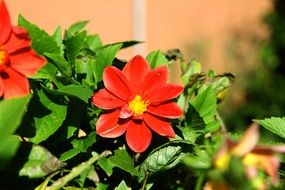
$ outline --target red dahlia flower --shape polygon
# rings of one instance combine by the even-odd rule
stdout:
[[[179,118],[183,112],[176,103],[171,101],[171,100],[179,95],[183,90],[182,86],[167,83],[168,77],[168,72],[165,66],[159,67],[151,70],[145,59],[138,55],[136,56],[126,64],[122,71],[112,66],[105,68],[103,75],[103,80],[105,87],[93,95],[92,102],[98,107],[107,110],[104,114],[101,115],[97,122],[96,127],[97,134],[103,137],[110,138],[120,137],[119,136],[126,132],[126,142],[131,149],[136,152],[144,152],[149,145],[152,137],[151,130],[163,136],[172,137],[176,136],[168,120],[168,119]]]
[[[11,25],[8,11],[4,2],[0,0],[0,97],[4,96],[4,99],[21,96],[29,94],[29,83],[27,77],[35,74],[45,63],[45,59],[37,55],[31,47],[31,41],[28,37],[28,33],[25,29],[14,26]]]

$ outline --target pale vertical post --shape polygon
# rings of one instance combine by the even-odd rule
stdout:
[[[146,0],[133,0],[133,39],[136,40],[146,42],[146,15],[147,17],[146,8]],[[143,56],[147,55],[146,54],[146,45],[147,44],[143,43],[134,46],[134,55],[139,54]]]

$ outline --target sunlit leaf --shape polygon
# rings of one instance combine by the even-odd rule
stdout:
[[[73,149],[67,151],[62,154],[61,155],[59,159],[62,161],[66,161],[74,157],[80,153],[81,153],[82,150],[78,148],[76,149],[77,148]]]
[[[137,176],[141,176],[140,172],[134,167],[134,165],[133,161],[129,155],[126,150],[116,150],[114,155],[110,157],[109,156],[109,161],[115,166],[113,167],[118,167],[127,172],[133,175]]]
[[[196,148],[194,151],[194,153],[191,153],[184,157],[183,159],[183,163],[189,167],[196,169],[209,169],[211,166],[212,159],[209,157],[208,153],[204,150],[203,150]]]
[[[94,132],[92,132],[87,135],[87,136],[80,139],[75,139],[71,142],[73,146],[73,148],[80,149],[85,152],[86,150],[96,142],[96,133]]]
[[[73,149],[67,151],[62,154],[60,158],[61,161],[65,161],[70,159],[74,157],[80,153],[83,152],[87,152],[87,149],[91,146],[96,142],[96,133],[94,132],[92,132],[85,137],[79,139],[75,139],[71,142],[73,146]]]
[[[18,25],[27,29],[29,33],[29,36],[32,40],[32,46],[39,54],[50,53],[60,53],[60,49],[57,44],[53,37],[49,36],[49,34],[35,25],[26,20],[23,16],[20,15],[18,18]]]
[[[64,86],[58,89],[58,91],[63,93],[68,96],[71,96],[76,97],[80,99],[86,103],[88,103],[91,96],[93,92],[90,88],[82,86],[83,85],[75,85],[74,84],[70,85]]]
[[[143,162],[140,166],[140,170],[142,173],[151,172],[156,172],[160,170],[167,169],[171,168],[178,164],[181,159],[184,155],[183,151],[182,153],[182,147],[178,144],[173,144],[170,144],[155,151],[148,155],[148,156]]]
[[[118,187],[115,188],[115,190],[130,190],[130,189],[126,184],[124,180],[122,181],[121,182],[118,186]]]
[[[182,76],[181,78],[184,85],[186,85],[189,81],[190,77],[195,74],[199,74],[201,71],[201,64],[197,61],[191,61],[188,65],[187,63],[187,68],[186,66],[184,73],[183,71]]]
[[[17,137],[13,137],[12,135],[21,123],[24,113],[25,115],[26,107],[30,99],[30,96],[25,96],[23,97],[14,99],[4,100],[0,101],[0,155],[0,169],[4,167],[7,162],[14,156],[20,144],[20,139]]]
[[[86,20],[84,21],[80,21],[73,24],[66,30],[66,33],[69,35],[67,36],[71,36],[82,31],[89,22],[90,21]]]
[[[47,175],[57,170],[65,165],[64,163],[60,161],[46,149],[44,147],[40,146],[33,146],[33,147],[29,155],[28,160],[20,171],[19,174],[21,176],[27,176],[30,178],[39,178]]]
[[[114,166],[110,160],[106,158],[101,158],[98,162],[99,166],[105,171],[108,176],[111,176],[113,172],[113,168]]]
[[[70,65],[65,59],[62,55],[57,54],[45,53],[45,57],[46,55],[56,67],[62,72],[67,75],[70,75],[71,71],[71,69]]]
[[[54,40],[57,44],[57,45],[60,49],[60,55],[63,55],[64,53],[64,47],[65,49],[62,38],[61,26],[58,26],[54,32],[52,36]]]
[[[268,118],[261,120],[254,120],[256,123],[262,126],[273,133],[274,133],[283,138],[285,138],[285,117],[270,117],[272,118]]]
[[[68,106],[59,104],[53,100],[48,97],[43,91],[39,91],[38,94],[39,101],[36,101],[37,107],[33,107],[34,118],[36,130],[36,135],[33,137],[28,140],[33,143],[37,144],[45,140],[53,134],[62,124],[65,119],[65,118],[67,111],[67,107]],[[39,107],[41,103],[43,107]]]
[[[74,63],[77,56],[82,48],[83,48],[85,40],[87,34],[86,31],[83,31],[69,38],[65,41],[66,50],[65,50],[68,62]]]
[[[96,81],[96,82],[100,82],[102,79],[103,72],[105,68],[106,67],[111,65],[113,60],[114,60],[115,56],[120,49],[122,45],[123,44],[115,44],[117,45],[109,46],[101,50],[97,53],[97,56],[94,63],[93,64],[93,71],[94,77]]]
[[[86,43],[89,48],[90,49],[94,51],[97,51],[95,50],[102,46],[102,42],[100,37],[98,37],[100,36],[96,34],[94,35],[90,35],[86,37]]]
[[[165,56],[160,50],[155,50],[157,51],[154,51],[148,54],[146,58],[151,67],[152,68],[153,68],[163,65],[167,65],[169,62],[167,58]]]

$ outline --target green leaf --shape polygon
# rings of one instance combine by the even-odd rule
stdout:
[[[110,159],[105,158],[101,158],[98,162],[99,166],[105,171],[108,176],[111,176],[113,172],[113,169],[114,165],[108,160]]]
[[[33,146],[28,158],[28,160],[20,171],[19,174],[21,176],[27,176],[30,178],[40,178],[49,174],[66,165],[64,163],[60,161],[48,151],[48,150],[41,146]]]
[[[20,145],[21,141],[19,137],[9,136],[5,136],[3,139],[3,136],[0,140],[0,170],[5,167],[6,164],[13,158],[17,151]]]
[[[144,43],[141,41],[131,40],[129,41],[123,41],[110,44],[105,45],[103,46],[104,48],[110,46],[121,44],[122,44],[121,49],[127,48],[133,46],[137,44]]]
[[[216,112],[216,98],[215,93],[212,87],[208,87],[208,88],[201,92],[200,91],[197,97],[196,97],[194,101],[191,102],[191,103],[195,109],[199,112],[200,116],[202,117],[206,124],[213,119],[214,116]]]
[[[199,130],[195,129],[190,126],[191,127],[187,126],[184,126],[186,127],[179,127],[179,128],[181,131],[184,139],[188,141],[189,143],[194,144],[195,144],[196,139],[203,134],[203,130]],[[200,121],[198,122],[202,122],[204,121]]]
[[[70,65],[65,59],[62,55],[49,53],[45,53],[44,55],[49,58],[54,65],[64,74],[66,75],[70,75],[71,71],[71,69]]]
[[[217,94],[223,90],[227,88],[231,85],[231,82],[229,78],[227,77],[222,77],[220,78],[213,83],[212,86],[216,94]]]
[[[62,124],[65,119],[67,111],[67,106],[65,105],[61,105],[55,102],[55,100],[50,99],[43,91],[39,91],[38,94],[39,101],[35,101],[35,106],[33,112],[35,114],[34,118],[36,130],[36,135],[32,138],[29,139],[29,141],[34,143],[37,144],[45,140],[58,130],[58,129]],[[35,115],[38,114],[40,115]]]
[[[212,132],[216,131],[219,127],[220,125],[219,121],[215,119],[216,111],[216,96],[215,92],[212,87],[213,86],[209,86],[199,91],[197,96],[190,102],[189,107],[185,115],[185,125],[186,126],[178,128],[182,131],[183,138],[191,143],[195,143],[196,139],[203,134],[207,132]]]
[[[21,123],[26,110],[26,107],[30,99],[30,96],[25,96],[20,98],[14,99],[4,100],[0,101],[0,135],[0,169],[4,167],[8,161],[10,161],[12,158],[16,153],[20,144],[20,139],[17,137],[12,136],[12,135]]]
[[[122,49],[126,48],[139,44],[144,42],[133,40],[129,40],[131,41],[124,41],[116,43],[118,44],[122,44],[121,50]]]
[[[49,36],[48,33],[36,26],[37,25],[32,24],[28,21],[22,16],[20,15],[18,18],[18,25],[27,29],[29,33],[29,37],[31,38],[32,42],[32,46],[38,53],[43,55],[45,53],[60,53],[60,49],[57,44],[53,37]]]
[[[122,45],[123,44],[116,44],[118,45],[109,46],[105,48],[104,48],[98,52],[97,56],[94,63],[93,64],[93,70],[94,77],[97,83],[101,81],[102,79],[103,72],[105,68],[106,67],[112,65],[112,63],[114,59],[116,54],[120,49]]]
[[[93,77],[92,71],[90,71],[90,67],[88,67],[92,64],[94,64],[95,60],[94,58],[85,57],[81,59],[79,58],[80,59],[76,59],[75,66],[76,73],[81,74],[88,74],[88,72],[92,73],[90,75]],[[88,78],[87,76],[86,78]],[[92,62],[94,63],[91,63]]]
[[[92,166],[87,167],[85,170],[82,171],[79,177],[79,179],[78,177],[75,181],[79,184],[79,186],[83,188],[85,183],[86,178],[88,177],[91,171],[94,171],[94,167]]]
[[[140,169],[141,173],[152,172],[156,172],[160,170],[167,169],[169,169],[173,167],[178,164],[181,159],[184,155],[182,151],[182,146],[176,143],[172,142],[170,143],[165,146],[165,145],[158,149],[152,152],[143,162],[140,166]]]
[[[253,121],[262,126],[273,133],[274,133],[283,138],[285,138],[285,117],[272,117],[270,118],[266,118],[262,120],[255,120]]]
[[[77,33],[78,33],[84,29],[85,27],[89,22],[90,21],[86,20],[84,21],[80,21],[73,24],[67,29],[66,34],[67,32],[69,36],[71,36]]]
[[[74,157],[80,153],[81,153],[82,150],[78,148],[76,149],[72,149],[67,151],[62,154],[61,155],[59,159],[62,161],[66,161]]]
[[[85,87],[81,85],[75,85],[74,84],[70,85],[64,86],[58,89],[59,92],[63,93],[68,96],[72,96],[80,99],[86,103],[88,103],[93,93],[91,89],[87,87]]]
[[[49,62],[47,62],[47,64],[39,70],[36,74],[31,77],[33,79],[47,79],[52,81],[57,85],[55,86],[59,87],[63,85],[58,81],[56,77],[56,73],[58,72],[58,68],[56,66]]]
[[[73,146],[73,148],[77,149],[81,149],[81,151],[86,152],[89,147],[93,145],[96,141],[96,134],[95,132],[91,132],[91,133],[87,135],[87,136],[80,139],[75,139],[71,142]]]
[[[126,184],[124,180],[122,181],[121,182],[118,186],[118,187],[115,188],[115,190],[130,190],[130,189]]]
[[[141,177],[140,176],[142,175],[138,171],[134,166],[134,165],[133,161],[129,155],[126,150],[115,150],[115,154],[113,156],[109,157],[109,161],[116,167],[118,167],[127,172],[135,176]]]
[[[152,68],[153,68],[163,65],[167,65],[169,62],[165,55],[159,50],[155,50],[157,51],[154,51],[148,54],[146,58],[151,67]]]
[[[30,99],[30,96],[24,96],[24,97],[13,99],[4,100],[0,101],[0,132],[0,140],[5,137],[9,136],[14,133],[17,128],[21,123],[23,115],[25,114],[26,108],[27,105]]]
[[[183,163],[189,167],[196,169],[209,169],[211,166],[212,159],[211,159],[206,151],[201,149],[196,148],[194,151],[194,153],[189,154],[182,159]]]
[[[94,132],[92,132],[85,137],[80,139],[75,139],[71,142],[73,146],[73,149],[67,151],[62,154],[60,158],[61,161],[65,161],[70,159],[74,157],[80,153],[83,152],[87,152],[87,149],[93,145],[96,141],[96,133]]]
[[[100,37],[98,37],[100,36],[96,34],[94,35],[88,35],[86,38],[86,43],[89,49],[94,50],[92,51],[96,51],[96,49],[101,47],[102,46],[102,42]]]
[[[194,128],[198,128],[202,129],[212,122],[216,119],[214,117],[216,113],[216,96],[214,91],[212,87],[210,86],[205,89],[198,92],[198,94],[192,102],[191,100],[191,106],[188,108],[190,109],[186,116],[186,120],[189,126],[193,127]]]
[[[192,75],[201,73],[201,64],[197,61],[191,61],[190,64],[187,65],[187,67],[183,73],[181,78],[184,85],[188,85],[187,84],[189,81],[189,79]]]
[[[81,126],[82,121],[85,121],[86,117],[86,104],[81,101],[79,101],[76,99],[72,100],[69,101],[66,119],[63,124],[63,125],[60,129],[57,134],[61,135],[60,139],[64,139],[62,140],[65,141],[73,136],[74,136],[74,132],[80,128]]]
[[[65,41],[66,50],[65,50],[67,58],[67,60],[73,63],[75,62],[75,58],[76,58],[83,47],[84,45],[85,39],[87,34],[86,31],[83,31],[69,38]]]
[[[61,31],[61,26],[58,26],[52,36],[52,37],[57,44],[57,45],[60,49],[60,55],[63,55],[64,53],[64,48],[65,48],[63,43]]]
[[[96,190],[108,190],[106,189],[110,186],[108,184],[98,183],[96,185]]]

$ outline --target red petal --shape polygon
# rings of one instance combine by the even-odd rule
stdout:
[[[25,51],[21,51],[11,55],[10,56],[11,67],[21,73],[26,76],[31,76],[35,74],[38,70],[46,64],[46,60],[43,58],[37,55],[32,49],[29,49]]]
[[[151,137],[151,132],[147,127],[144,122],[136,122],[132,121],[126,133],[126,140],[129,147],[135,152],[139,153],[145,151],[149,145],[151,141],[152,135]]]
[[[135,94],[138,94],[142,87],[142,85],[145,76],[150,70],[149,64],[147,62],[142,56],[138,55],[137,55],[126,64],[123,70],[123,71],[125,74],[130,83],[130,87],[131,87]]]
[[[102,109],[113,109],[124,105],[126,102],[118,98],[105,89],[102,89],[93,95],[92,99],[92,103],[98,107]]]
[[[107,138],[115,138],[121,136],[126,131],[128,127],[130,122],[126,120],[124,123],[122,123],[118,122],[119,111],[117,110],[115,110],[115,111],[107,113],[101,115],[96,124],[96,133],[101,136]]]
[[[106,67],[103,74],[103,79],[105,87],[112,93],[116,95],[118,97],[124,100],[128,100],[132,94],[130,88],[129,82],[126,77],[124,73],[115,67],[109,66],[110,67]]]
[[[13,33],[18,36],[22,38],[24,38],[28,39],[29,37],[29,35],[27,29],[20,27],[16,26],[12,26]]]
[[[166,66],[161,66],[163,67],[158,67],[148,73],[145,77],[144,84],[143,82],[142,89],[142,95],[144,99],[146,98],[149,93],[155,90],[166,83],[168,79],[168,72]]]
[[[129,108],[128,104],[125,104],[125,105],[121,107],[119,117],[123,119],[129,118],[129,117],[133,116],[133,111]]]
[[[172,102],[166,102],[161,104],[155,105],[149,105],[147,108],[147,110],[148,112],[159,116],[173,119],[174,118],[179,118],[183,113],[183,112],[179,106],[176,103]]]
[[[5,99],[27,95],[29,94],[29,83],[27,78],[26,77],[10,68],[5,69],[5,73],[1,73],[1,77],[3,81],[4,89],[4,99]]]
[[[6,44],[5,43],[8,39],[11,31],[11,27],[10,18],[7,8],[3,0],[1,0],[0,3],[0,45]]]
[[[24,29],[17,27],[13,27],[12,30],[14,32],[12,32],[8,41],[5,45],[4,47],[6,51],[10,54],[11,54],[17,51],[18,50],[30,47],[31,43],[31,41],[28,37],[28,33],[27,33],[26,29]]]
[[[165,101],[170,100],[178,96],[182,92],[184,88],[181,86],[173,84],[166,84],[162,86],[159,89],[155,90],[154,91],[149,93],[147,99],[152,103],[162,102]]]
[[[171,138],[175,137],[175,133],[170,124],[166,119],[157,117],[148,113],[145,113],[144,116],[144,120],[149,128],[150,128],[162,136],[173,137]]]

